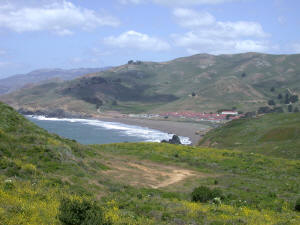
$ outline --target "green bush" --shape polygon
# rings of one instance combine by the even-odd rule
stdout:
[[[72,200],[67,198],[63,198],[61,202],[59,209],[59,213],[58,217],[62,224],[65,225],[99,225],[106,224],[108,223],[104,223],[103,214],[101,208],[93,202],[86,200]]]
[[[300,212],[300,198],[298,198],[295,205],[295,210]]]
[[[8,161],[5,159],[0,159],[0,169],[6,169],[8,166]]]
[[[15,187],[11,180],[6,180],[4,184],[4,190],[9,191],[14,189]]]
[[[197,202],[209,202],[207,201],[212,200],[217,197],[223,198],[223,195],[221,190],[217,189],[208,189],[210,188],[203,186],[201,186],[194,189],[191,195],[192,199],[192,201]]]

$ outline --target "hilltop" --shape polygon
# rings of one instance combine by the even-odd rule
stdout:
[[[7,225],[27,224],[35,225],[44,224],[62,224],[62,221],[73,219],[87,219],[89,224],[143,224],[147,225],[166,224],[257,224],[257,220],[261,224],[300,224],[300,214],[294,210],[296,199],[300,197],[299,188],[299,160],[275,158],[259,154],[233,150],[223,150],[208,148],[152,143],[125,143],[105,145],[82,145],[73,140],[68,140],[47,132],[27,120],[10,107],[0,103],[0,222]],[[216,203],[212,201],[196,202],[191,201],[191,194],[194,188],[203,185],[215,190],[221,198]]]
[[[71,80],[83,75],[102,71],[108,69],[109,68],[89,68],[67,69],[69,70],[63,69],[43,69],[35,70],[25,74],[21,74],[10,76],[6,78],[0,79],[0,95],[12,92],[24,87],[32,87],[32,86],[40,83],[58,80]]]
[[[300,159],[300,113],[283,113],[285,114],[271,113],[273,114],[268,114],[254,118],[246,118],[232,121],[218,128],[209,131],[200,142],[199,145],[224,149],[237,149],[249,152],[258,153],[267,155],[295,159]]]
[[[271,99],[278,106],[282,106],[286,112],[288,108],[278,98],[278,94],[300,95],[300,55],[273,55],[254,53],[244,53],[246,54],[222,55],[217,56],[205,54],[201,54],[176,59],[171,61],[159,63],[151,62],[130,61],[125,65],[112,68],[106,71],[90,74],[78,79],[61,83],[48,83],[31,88],[22,90],[0,98],[17,109],[22,108],[26,111],[46,111],[60,109],[69,113],[85,115],[97,114],[97,110],[100,106],[101,111],[108,111],[112,110],[127,113],[180,111],[187,110],[205,112],[214,112],[219,109],[229,109],[234,108],[244,112],[256,110],[262,106],[266,106]]]

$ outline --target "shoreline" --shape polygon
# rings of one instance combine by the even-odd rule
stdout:
[[[171,134],[175,134],[179,136],[181,136],[188,137],[192,143],[190,144],[193,145],[197,145],[201,138],[201,135],[195,133],[201,131],[201,133],[206,133],[209,129],[210,131],[211,127],[200,123],[184,122],[171,121],[155,120],[135,118],[119,117],[104,117],[96,116],[98,117],[93,117],[90,119],[95,119],[107,122],[116,122],[131,125],[139,126],[157,130]]]
[[[68,119],[90,119],[97,120],[105,122],[111,122],[120,123],[133,126],[137,126],[151,129],[160,131],[165,133],[172,134],[176,134],[176,135],[189,138],[192,146],[197,145],[203,135],[213,127],[208,125],[195,122],[174,121],[166,120],[158,120],[152,119],[136,118],[122,117],[118,116],[106,115],[101,116],[99,115],[94,115],[86,117],[66,116],[60,116],[58,117],[50,115],[43,115],[49,118]],[[38,115],[36,114],[23,114],[24,116],[29,115]],[[43,116],[40,114],[39,115]]]

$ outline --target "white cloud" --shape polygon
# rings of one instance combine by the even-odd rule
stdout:
[[[232,37],[232,38],[244,36],[248,36],[259,37],[263,38],[268,36],[268,34],[264,32],[262,27],[259,23],[253,22],[243,21],[240,21],[236,22],[218,22],[216,23],[214,28],[212,28],[211,32],[217,36],[218,35],[224,37]]]
[[[197,12],[190,9],[178,8],[173,10],[173,14],[177,20],[179,25],[190,30],[184,34],[176,34],[172,35],[176,46],[185,47],[189,53],[197,51],[199,52],[218,53],[229,53],[253,51],[259,51],[259,52],[268,50],[269,44],[265,39],[269,36],[263,29],[259,23],[250,21],[238,21],[234,22],[228,21],[217,21],[214,16],[206,12]]]
[[[215,23],[215,18],[210,14],[206,12],[200,13],[198,13],[193,10],[182,8],[176,8],[173,12],[174,16],[178,19],[178,23],[183,27],[191,27],[206,26],[211,25]]]
[[[68,35],[73,33],[75,29],[91,30],[101,26],[115,26],[119,25],[119,21],[113,17],[105,15],[98,15],[95,11],[79,7],[68,1],[63,0],[61,1],[57,1],[44,5],[25,7],[20,7],[12,4],[0,5],[0,27],[8,29],[16,32],[37,31],[50,31],[60,35]]]
[[[135,4],[139,4],[147,2],[152,2],[158,4],[170,6],[178,6],[197,5],[206,5],[204,4],[211,5],[225,3],[236,1],[240,1],[238,0],[119,0],[120,3],[125,4],[131,4],[129,3]]]
[[[214,16],[209,13],[205,12],[197,12],[193,10],[189,9],[181,8],[177,8],[173,10],[173,14],[177,20],[178,24],[183,27],[201,31],[203,36],[207,36],[209,37],[213,36],[228,37],[249,36],[264,37],[269,36],[263,30],[262,26],[258,23],[254,22],[245,21],[229,22],[217,21]]]
[[[134,31],[131,30],[123,33],[116,37],[117,36],[111,36],[104,39],[104,43],[111,46],[121,48],[132,48],[141,50],[158,51],[168,50],[171,46],[166,42],[155,37],[151,37],[146,34],[141,33]]]
[[[213,53],[214,54],[230,53],[249,52],[262,52],[268,50],[268,42],[264,41],[257,40],[253,40],[245,39],[247,40],[237,39],[230,39],[214,38],[202,37],[192,32],[188,32],[182,36],[174,36],[176,46],[185,47],[188,53],[193,54],[201,52]]]

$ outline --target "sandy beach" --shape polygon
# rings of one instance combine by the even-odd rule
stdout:
[[[162,131],[169,133],[172,133],[181,136],[189,137],[192,143],[192,145],[196,145],[202,137],[198,134],[196,134],[196,132],[201,131],[206,131],[210,129],[211,127],[200,123],[184,122],[157,120],[144,119],[134,118],[120,118],[118,117],[114,118],[102,117],[98,117],[96,118],[103,121],[116,122],[145,127]]]

